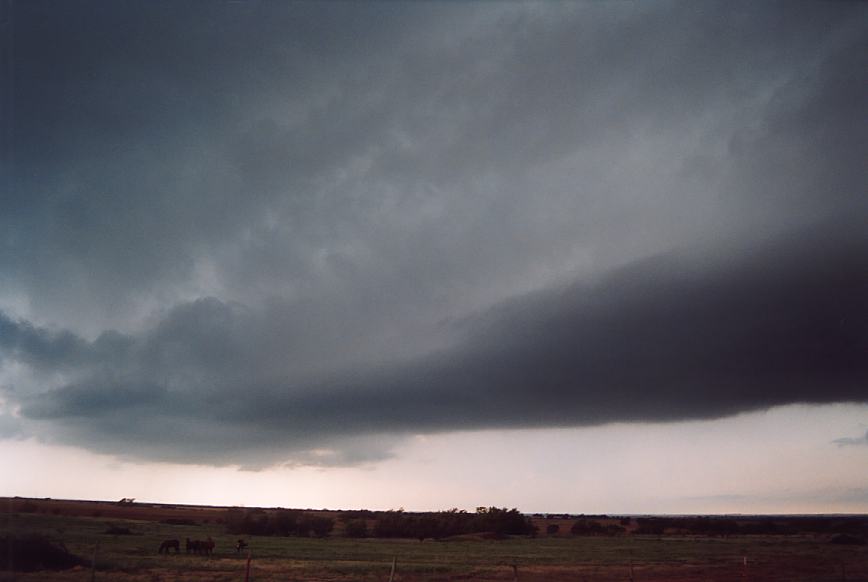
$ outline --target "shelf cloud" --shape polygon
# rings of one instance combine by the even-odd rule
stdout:
[[[7,184],[0,205],[0,436],[30,436],[132,458],[260,467],[279,462],[346,466],[385,459],[405,435],[491,428],[555,427],[714,418],[790,403],[868,402],[868,166],[868,129],[862,122],[868,76],[868,17],[860,4],[721,3],[589,4],[320,4],[249,2],[194,4],[87,2],[62,4],[15,3],[0,25],[10,29],[0,113],[7,121],[0,161]]]

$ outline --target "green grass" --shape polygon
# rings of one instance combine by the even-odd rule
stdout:
[[[730,580],[740,578],[743,559],[747,555],[756,580],[841,580],[841,565],[846,565],[851,580],[868,580],[868,548],[830,545],[823,539],[800,536],[709,538],[628,536],[624,537],[580,537],[562,536],[498,540],[433,541],[330,538],[324,539],[245,536],[227,535],[221,525],[179,526],[152,522],[33,514],[5,514],[0,525],[0,533],[39,533],[64,543],[72,553],[91,559],[96,544],[99,580],[242,580],[246,557],[233,551],[238,536],[248,540],[253,557],[254,580],[386,580],[393,557],[397,557],[400,580],[447,580],[451,577],[482,580],[512,579],[512,564],[517,564],[523,574],[520,580],[625,580],[631,561],[642,573],[642,580]],[[184,554],[184,538],[203,539],[210,535],[216,544],[214,557]],[[18,578],[22,580],[89,580],[89,572],[72,573]],[[156,553],[162,540],[180,539],[182,554],[166,556]],[[112,535],[104,533],[111,524],[129,528],[135,535]],[[703,573],[695,578],[673,576],[694,571]],[[576,572],[585,572],[588,577],[580,578]]]

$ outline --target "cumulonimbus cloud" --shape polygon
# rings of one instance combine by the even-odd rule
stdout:
[[[225,3],[219,6],[99,3],[54,4],[16,3],[15,63],[0,72],[13,77],[0,97],[0,116],[15,112],[0,158],[10,186],[0,196],[0,433],[34,436],[138,458],[259,466],[273,462],[345,464],[385,458],[396,434],[464,429],[565,426],[715,417],[793,402],[866,401],[865,233],[868,132],[863,122],[868,49],[864,6],[845,4],[669,4],[365,5]]]
[[[618,421],[666,421],[717,417],[789,403],[866,402],[868,391],[868,240],[843,224],[837,231],[812,231],[775,240],[734,257],[675,255],[655,257],[628,265],[595,282],[578,282],[517,297],[455,324],[456,343],[449,348],[398,363],[300,375],[285,368],[282,354],[253,339],[262,336],[274,342],[281,332],[268,327],[269,319],[212,299],[178,307],[148,331],[130,337],[110,332],[89,343],[66,332],[50,332],[4,316],[2,353],[50,377],[51,371],[71,381],[37,393],[18,395],[22,417],[30,422],[51,422],[71,438],[97,448],[146,456],[238,462],[264,447],[273,456],[311,455],[309,451],[358,437],[467,429],[590,425]]]

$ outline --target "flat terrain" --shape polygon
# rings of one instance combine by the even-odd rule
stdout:
[[[737,536],[723,537],[626,535],[616,536],[573,536],[568,533],[490,540],[477,535],[442,541],[347,539],[337,531],[326,539],[245,536],[251,551],[251,581],[388,581],[393,558],[397,558],[396,581],[410,582],[515,580],[528,581],[739,581],[744,580],[806,582],[837,581],[868,581],[868,546],[829,544],[830,536],[813,535]],[[40,511],[18,512],[10,500],[0,523],[0,535],[41,534],[64,544],[71,553],[91,559],[96,548],[96,580],[129,582],[186,581],[244,581],[247,554],[235,554],[234,544],[238,536],[227,535],[219,522],[220,508],[156,508],[149,514],[147,505],[119,506],[112,504],[75,505],[83,502],[43,502]],[[89,566],[58,572],[0,573],[0,580],[41,581],[90,581],[92,574]],[[210,535],[217,544],[213,556],[189,555],[183,552],[184,538],[203,539]],[[180,539],[182,554],[161,555],[156,552],[163,539]],[[187,512],[199,518],[195,525],[174,525],[161,520],[189,518]],[[130,529],[131,535],[115,535],[106,532],[112,527]],[[136,520],[127,516],[138,511]]]

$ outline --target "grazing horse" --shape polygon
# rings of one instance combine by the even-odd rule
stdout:
[[[170,553],[170,549],[174,548],[176,554],[180,552],[180,542],[176,539],[169,539],[162,542],[159,549],[160,554],[166,553],[166,554]]]
[[[248,547],[248,545],[246,541],[242,539],[238,539],[236,546],[236,553],[240,553],[240,552]]]
[[[214,542],[209,535],[206,541],[198,540],[191,540],[187,537],[185,547],[187,553],[193,553],[198,554],[211,555],[215,546]]]

